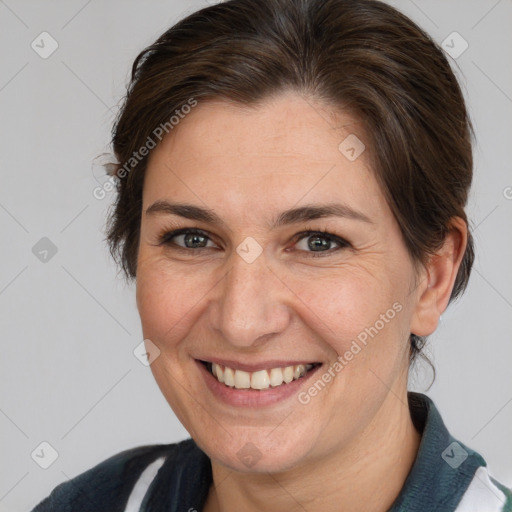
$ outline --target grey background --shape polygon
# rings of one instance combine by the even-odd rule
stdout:
[[[137,445],[173,442],[188,437],[160,393],[149,370],[132,355],[142,336],[132,287],[123,284],[103,242],[105,217],[112,195],[99,202],[91,192],[104,179],[90,161],[108,148],[111,125],[134,57],[180,17],[207,4],[203,1],[64,0],[0,0],[0,224],[2,244],[0,273],[1,367],[0,430],[1,434],[0,511],[27,511],[60,484],[115,453]],[[512,287],[511,190],[512,76],[511,56],[512,40],[512,2],[508,0],[405,0],[389,2],[404,11],[440,42],[456,30],[470,45],[452,64],[461,78],[476,130],[474,187],[468,211],[473,225],[478,255],[467,294],[447,310],[429,348],[438,376],[428,393],[435,401],[453,435],[485,456],[494,477],[512,487]],[[48,31],[60,46],[47,60],[40,57],[30,45],[42,31]],[[48,469],[42,469],[30,455],[45,440],[57,450],[59,456]],[[51,240],[58,251],[41,262],[32,249],[44,236]],[[425,390],[431,376],[424,365],[411,378],[411,389]],[[33,457],[40,462],[48,461],[49,451],[44,449]]]

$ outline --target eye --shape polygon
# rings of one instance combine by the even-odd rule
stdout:
[[[297,234],[295,238],[297,241],[295,245],[299,250],[311,253],[310,256],[315,257],[322,256],[326,256],[337,250],[347,247],[350,247],[350,243],[339,237],[325,231],[308,231]],[[333,250],[331,246],[335,243],[338,247]]]
[[[323,231],[305,231],[295,235],[294,239],[295,241],[294,246],[308,255],[313,257],[328,256],[337,250],[351,246],[349,242],[333,234]],[[177,249],[188,251],[196,249],[201,249],[218,248],[204,231],[194,228],[184,228],[171,231],[164,231],[158,236],[158,245],[172,246]],[[334,245],[338,246],[333,248]]]
[[[200,249],[213,247],[206,245],[210,242],[216,247],[205,232],[197,229],[188,228],[184,228],[168,232],[164,231],[159,237],[159,245],[173,245],[185,250],[190,249]]]

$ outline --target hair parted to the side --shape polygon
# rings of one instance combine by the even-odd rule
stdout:
[[[133,64],[131,81],[112,133],[113,151],[121,164],[134,161],[132,156],[154,131],[192,98],[199,102],[211,99],[225,99],[247,105],[256,105],[270,96],[291,90],[356,115],[364,127],[375,176],[401,229],[405,243],[414,261],[421,265],[442,245],[453,217],[466,219],[465,208],[472,179],[472,128],[460,87],[443,52],[435,42],[411,20],[387,4],[374,0],[230,0],[193,13],[173,26],[139,54]],[[126,177],[116,180],[117,196],[108,218],[107,237],[112,255],[120,264],[128,279],[135,278],[140,230],[143,181],[148,157],[131,163]],[[473,240],[469,231],[467,246],[450,299],[460,296],[467,285],[474,258]],[[410,334],[410,362],[421,352],[426,339]]]

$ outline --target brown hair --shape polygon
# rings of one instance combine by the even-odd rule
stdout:
[[[457,215],[468,222],[464,211],[472,178],[471,124],[460,87],[443,52],[429,36],[399,11],[377,0],[231,0],[195,12],[173,26],[139,54],[133,63],[131,81],[112,133],[113,151],[126,170],[116,178],[117,197],[109,216],[107,237],[112,255],[121,265],[127,278],[134,278],[136,274],[142,204],[142,189],[147,160],[136,153],[155,133],[157,126],[169,126],[169,119],[188,103],[216,98],[252,105],[284,90],[292,90],[354,113],[362,122],[369,139],[374,172],[401,229],[406,246],[415,262],[424,263],[442,244],[450,228],[450,220]],[[468,232],[468,243],[455,283],[450,300],[460,295],[467,285],[474,257],[472,236]],[[411,363],[423,347],[426,340],[411,333]]]

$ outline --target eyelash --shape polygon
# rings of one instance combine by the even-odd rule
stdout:
[[[337,250],[352,247],[350,243],[342,238],[323,230],[307,230],[296,234],[293,238],[294,244],[298,243],[301,239],[315,236],[319,236],[331,242],[339,245],[338,248],[318,252],[312,251],[304,251],[311,257],[322,257],[330,255]],[[206,232],[195,228],[182,228],[180,229],[170,231],[164,230],[158,235],[158,245],[173,246],[173,249],[189,252],[204,249],[211,249],[211,247],[191,248],[181,247],[170,240],[180,235],[196,234],[211,240],[211,239]]]

